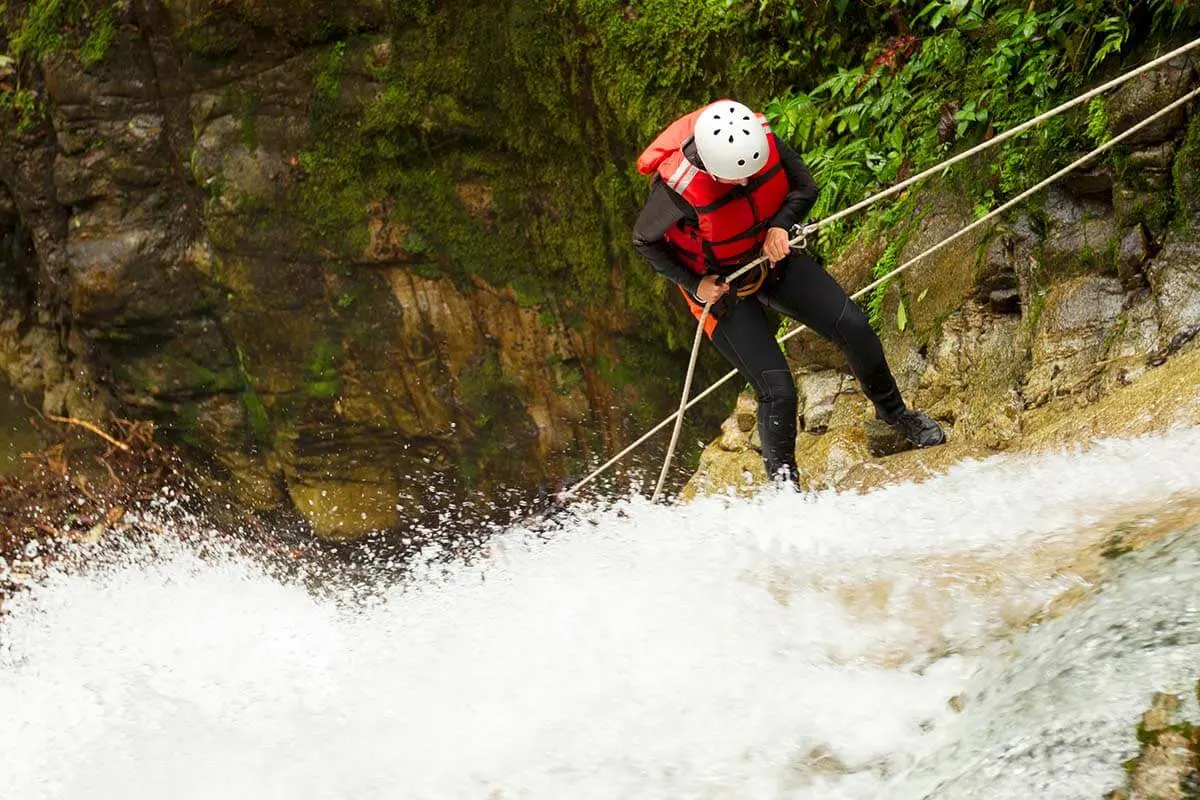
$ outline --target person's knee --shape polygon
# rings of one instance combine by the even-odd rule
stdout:
[[[763,372],[758,400],[761,404],[776,407],[797,406],[798,398],[795,382],[790,370],[783,369],[781,370],[767,370]]]
[[[847,299],[835,327],[841,339],[848,347],[857,348],[874,345],[878,340],[878,336],[872,327],[866,315],[857,304]]]

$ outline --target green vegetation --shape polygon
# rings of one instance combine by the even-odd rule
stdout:
[[[316,341],[309,350],[303,373],[303,386],[305,394],[309,397],[319,399],[329,399],[337,397],[341,392],[341,379],[337,365],[340,349],[328,339],[322,338]]]
[[[0,3],[0,32],[7,40],[6,52],[0,55],[0,115],[14,120],[17,133],[29,133],[35,130],[45,117],[38,93],[22,83],[21,76],[28,71],[29,65],[38,63],[47,56],[62,52],[71,52],[85,66],[90,66],[104,59],[117,35],[117,26],[113,0],[33,0],[29,2]]]
[[[823,192],[812,215],[816,219],[940,161],[959,148],[975,144],[990,133],[1010,128],[1078,92],[1092,74],[1117,63],[1119,56],[1150,36],[1200,21],[1196,5],[1163,0],[1135,3],[1118,0],[1081,0],[1069,3],[1031,3],[1014,0],[893,0],[880,4],[891,9],[891,31],[863,47],[861,63],[840,69],[808,91],[784,92],[766,108],[776,130],[801,150]],[[989,207],[1033,183],[1088,144],[1104,140],[1109,131],[1105,105],[1100,101],[1083,113],[1061,117],[1004,145],[990,161],[962,170],[974,205]],[[828,237],[835,248],[848,242],[850,227],[839,226]],[[830,21],[866,12],[836,3]]]
[[[481,7],[396,4],[386,37],[362,34],[331,45],[317,66],[311,115],[315,141],[299,159],[307,177],[292,199],[309,239],[355,254],[367,245],[365,207],[386,198],[394,202],[393,215],[411,229],[405,243],[413,254],[428,257],[421,271],[467,281],[477,275],[496,285],[509,285],[530,305],[553,295],[565,304],[613,302],[615,288],[622,306],[643,322],[645,339],[663,341],[679,321],[662,302],[667,286],[635,259],[627,235],[646,181],[631,168],[639,149],[668,120],[714,94],[728,92],[729,62],[742,88],[765,102],[767,89],[744,40],[766,41],[745,11],[730,11],[725,0],[686,4],[656,0],[616,14],[611,2],[519,3]],[[371,94],[342,92],[343,86],[371,81]],[[485,200],[472,193],[477,186],[488,187]]]
[[[73,50],[83,64],[90,65],[103,59],[116,36],[116,19],[112,0],[35,0],[27,3],[11,3],[0,6],[5,28],[9,33],[9,52],[16,59],[27,57],[39,62],[45,56],[66,50]]]

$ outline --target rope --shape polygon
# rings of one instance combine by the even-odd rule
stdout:
[[[672,435],[656,487],[652,496],[651,503],[656,502],[661,494],[681,429],[695,368],[705,326],[712,308],[712,302],[707,302],[704,307],[697,326],[679,408],[675,415],[675,424]]]
[[[942,171],[966,158],[992,147],[1030,127],[1091,99],[1099,94],[1200,45],[1198,39],[1047,112],[878,194],[869,197],[854,206],[801,229],[789,242],[793,245],[806,241],[807,235],[910,186],[915,182]],[[938,243],[851,295],[851,299],[857,299],[907,270],[916,263],[973,230],[994,219],[1011,208],[1167,114],[1200,95],[1199,88],[1178,99],[1002,205],[983,217]],[[689,401],[690,382],[703,324],[698,329],[689,367],[689,377],[679,409],[560,495],[564,499],[569,498],[673,421],[678,435],[683,413],[707,397],[738,374],[737,370],[732,370]],[[728,283],[767,260],[764,255],[726,278]],[[800,325],[776,340],[781,343],[805,330],[806,326]],[[673,441],[655,493],[657,497],[673,451]]]

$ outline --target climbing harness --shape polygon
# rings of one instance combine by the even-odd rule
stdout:
[[[1199,38],[1054,108],[887,189],[817,222],[793,227],[789,246],[803,248],[807,246],[809,236],[830,225],[901,191],[914,184],[1001,143],[1033,127],[1200,46]],[[1200,89],[1196,89],[1181,97],[985,215],[919,254],[856,292],[850,298],[857,299],[902,273],[921,260],[990,221],[1131,136],[1200,95]],[[704,306],[695,338],[678,410],[560,495],[569,498],[674,420],[675,426],[651,501],[656,503],[661,494],[678,439],[685,411],[702,400],[738,374],[735,368],[689,401],[689,396],[704,325],[712,309],[711,301]],[[729,283],[770,261],[764,255],[725,277],[725,281]],[[781,343],[805,330],[807,326],[799,325],[777,339]]]
[[[744,298],[749,297],[758,292],[765,282],[770,272],[770,265],[765,264],[758,264],[756,276],[742,283],[734,289],[738,298]]]

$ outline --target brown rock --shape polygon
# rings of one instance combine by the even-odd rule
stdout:
[[[993,313],[1002,314],[1020,314],[1020,293],[1017,288],[992,290],[989,294],[988,299],[989,308]]]
[[[1142,266],[1150,256],[1151,239],[1144,225],[1138,224],[1122,238],[1117,255],[1118,276],[1125,286],[1130,287],[1140,282]]]
[[[1162,250],[1147,264],[1145,271],[1157,304],[1160,323],[1159,348],[1163,355],[1172,353],[1196,335],[1200,327],[1200,243],[1169,237]]]
[[[1186,56],[1181,56],[1152,71],[1135,78],[1115,91],[1106,104],[1110,125],[1114,135],[1123,132],[1183,95],[1196,84],[1196,75],[1192,64]],[[1183,126],[1186,116],[1186,109],[1180,108],[1134,135],[1127,141],[1132,145],[1147,145],[1161,143],[1172,137]]]
[[[1130,166],[1140,169],[1148,169],[1164,171],[1170,167],[1175,156],[1176,148],[1174,142],[1167,141],[1156,145],[1136,150],[1130,153],[1129,158]]]
[[[1122,312],[1109,342],[1103,361],[1105,372],[1101,384],[1105,392],[1118,386],[1129,384],[1141,377],[1148,368],[1146,357],[1155,352],[1158,343],[1159,327],[1155,302],[1150,293],[1144,289],[1128,299],[1126,308]]]
[[[798,393],[802,399],[803,415],[803,430],[812,433],[823,433],[828,427],[833,414],[835,401],[842,390],[843,378],[841,373],[830,370],[822,372],[800,376],[797,382]]]
[[[867,449],[873,457],[885,457],[913,448],[902,433],[882,421],[873,419],[866,422],[865,431]]]
[[[753,395],[749,392],[743,392],[738,395],[735,411],[737,428],[743,432],[750,432],[755,428],[757,421],[757,403]]]
[[[716,443],[719,448],[727,452],[742,452],[752,448],[750,435],[741,429],[736,417],[730,417],[723,422],[721,428],[721,434]]]
[[[1115,245],[1117,233],[1112,204],[1088,199],[1078,199],[1052,187],[1048,193],[1045,207],[1048,218],[1048,228],[1042,247],[1040,267],[1052,275],[1073,275],[1087,267],[1105,263],[1101,255]]]
[[[1114,330],[1124,303],[1124,291],[1117,279],[1097,276],[1082,276],[1054,286],[1048,294],[1034,334],[1031,368],[1026,378],[1024,392],[1027,401],[1035,405],[1046,402],[1051,397],[1081,392],[1099,375],[1102,368],[1098,366],[1105,353],[1107,339]]]

